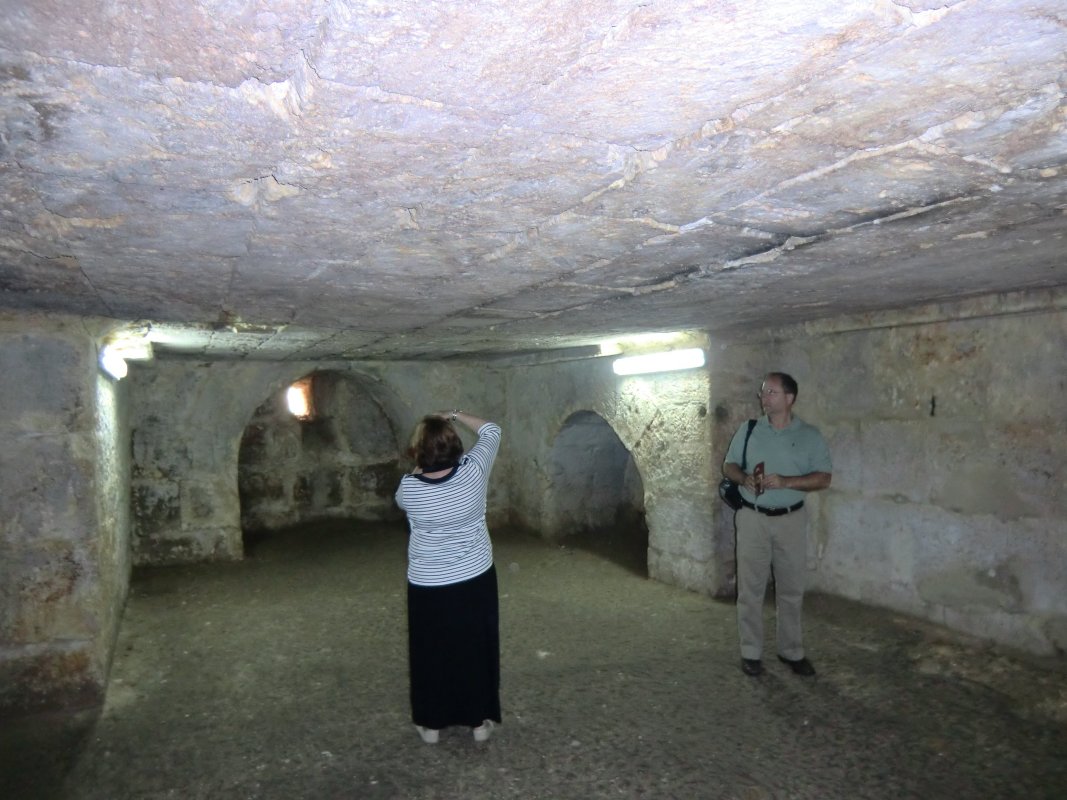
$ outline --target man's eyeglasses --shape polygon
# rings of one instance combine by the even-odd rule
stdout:
[[[771,396],[781,394],[781,390],[773,389],[761,389],[757,394],[757,396]]]

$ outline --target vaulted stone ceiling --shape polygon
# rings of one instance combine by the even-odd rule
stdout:
[[[1067,104],[1067,3],[1063,0],[765,0],[761,2],[666,0],[0,0],[0,307],[53,310],[142,322],[160,340],[157,349],[219,357],[287,358],[487,356],[583,346],[628,333],[692,328],[718,333],[991,293],[1067,285]]]

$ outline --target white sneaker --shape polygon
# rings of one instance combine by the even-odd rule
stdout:
[[[428,744],[436,744],[439,740],[439,731],[435,729],[429,729],[415,724],[415,727],[423,741]]]
[[[493,721],[488,719],[483,721],[483,725],[473,728],[473,737],[476,742],[483,742],[488,740],[495,725]]]

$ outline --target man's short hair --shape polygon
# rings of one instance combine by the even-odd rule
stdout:
[[[784,393],[793,395],[795,400],[798,395],[798,385],[795,379],[787,373],[781,372],[771,372],[766,376],[777,378],[781,385]]]

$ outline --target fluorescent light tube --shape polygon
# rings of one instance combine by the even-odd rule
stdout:
[[[615,375],[631,375],[656,372],[662,372],[694,368],[703,366],[705,362],[704,350],[700,348],[687,349],[661,352],[634,356],[623,357],[615,360],[612,365]]]
[[[128,371],[126,362],[118,350],[111,345],[107,345],[102,348],[100,354],[99,361],[101,368],[116,380],[120,380],[126,376]]]

